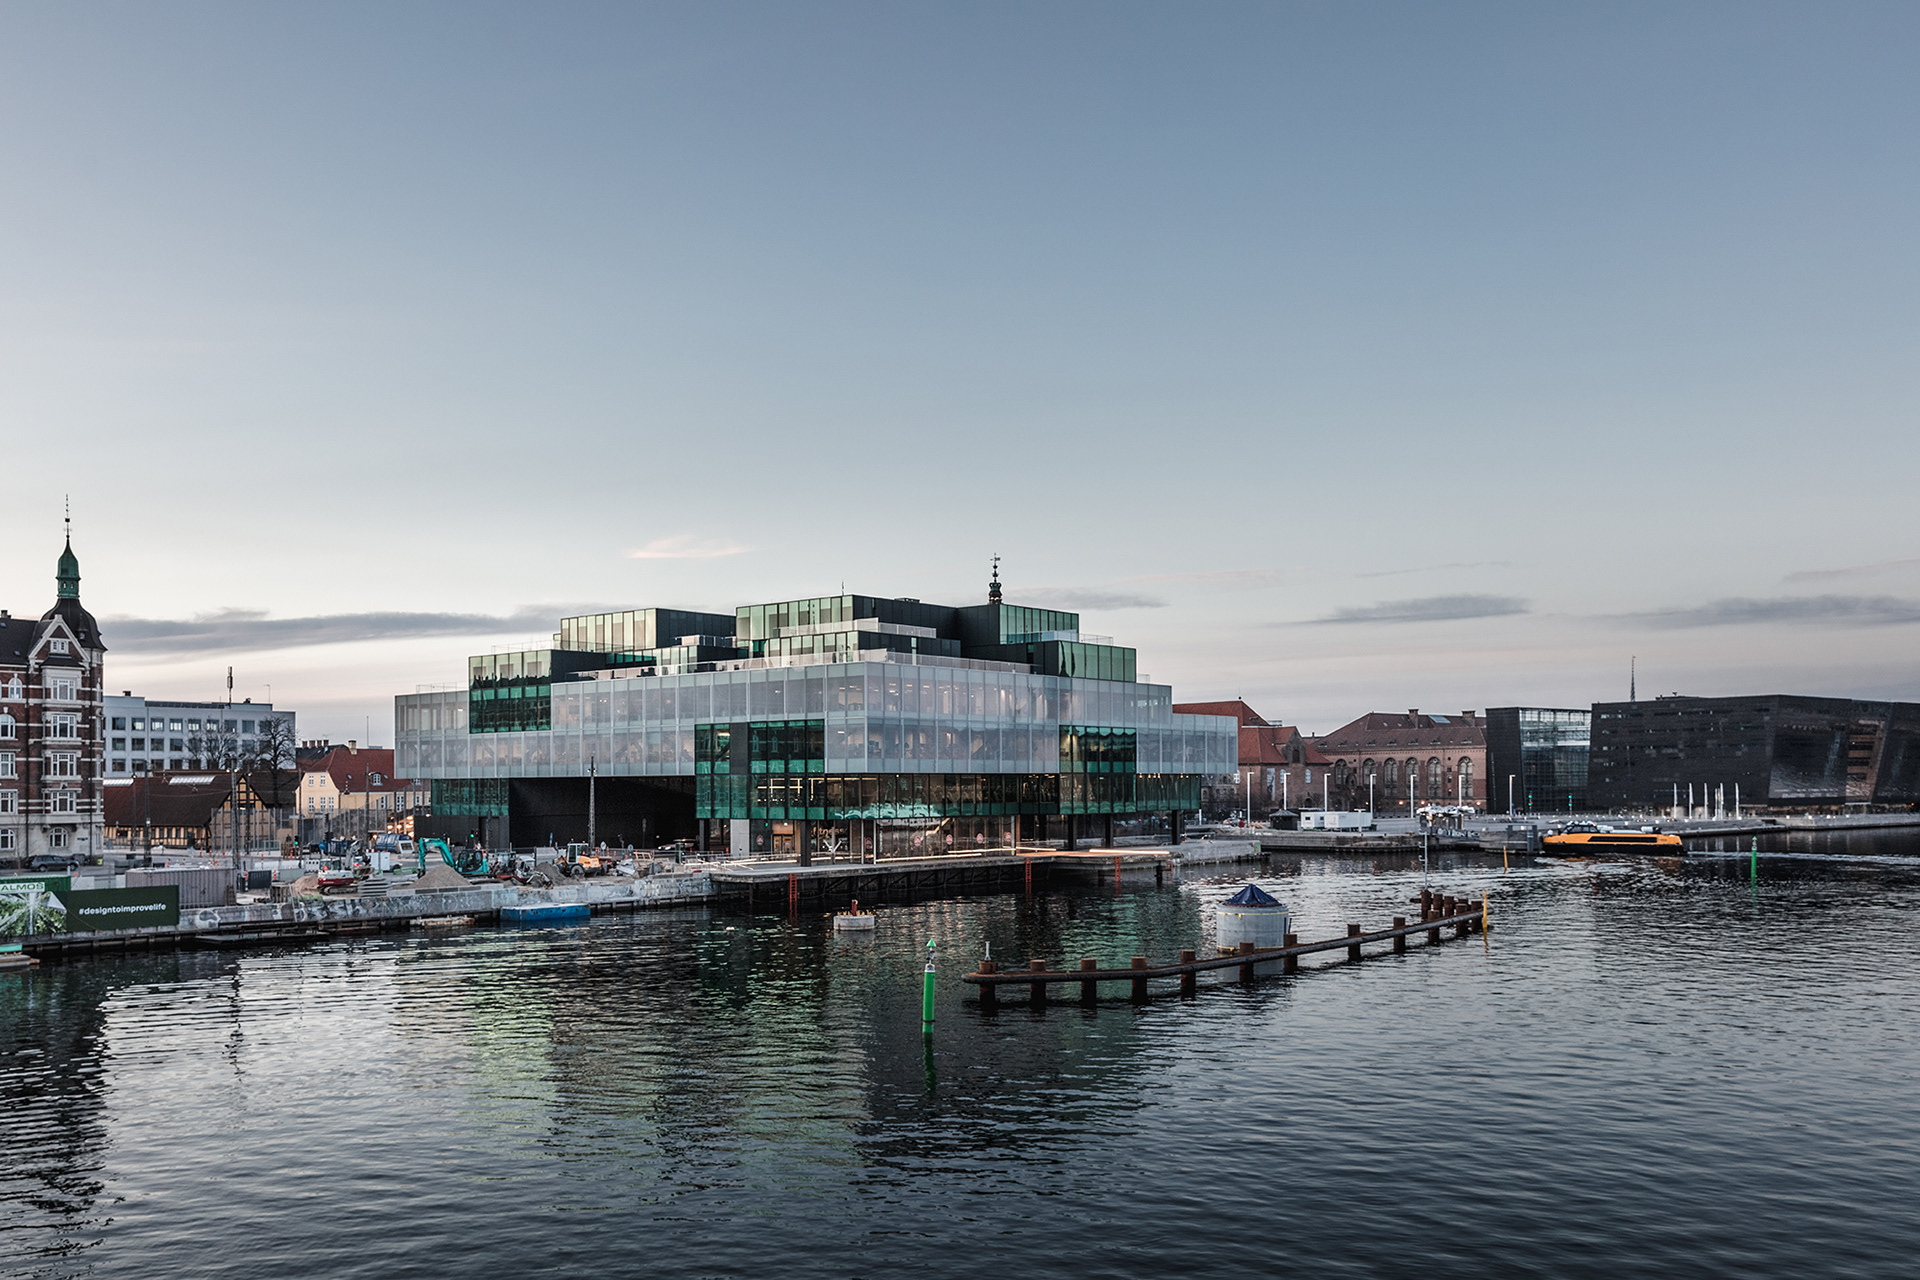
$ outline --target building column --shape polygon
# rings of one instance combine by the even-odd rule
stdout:
[[[1104,815],[1103,828],[1103,843],[1106,848],[1112,848],[1114,839],[1114,819],[1112,814]]]
[[[1170,846],[1178,846],[1181,842],[1180,819],[1180,813],[1177,809],[1169,811]]]
[[[1065,816],[1066,829],[1064,847],[1065,851],[1075,851],[1077,847],[1078,823],[1078,815],[1069,814]]]
[[[702,818],[698,820],[697,851],[703,854],[709,850],[709,819]]]
[[[807,820],[793,820],[793,826],[797,858],[799,865],[810,866],[812,854],[811,846],[812,824]]]

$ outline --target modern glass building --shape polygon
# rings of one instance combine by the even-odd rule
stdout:
[[[553,649],[473,658],[466,689],[396,697],[396,770],[433,781],[433,823],[444,834],[500,846],[594,837],[645,846],[685,837],[739,856],[824,853],[895,856],[1110,835],[1112,820],[1162,814],[1174,824],[1199,805],[1202,779],[1236,767],[1236,723],[1229,717],[1173,714],[1171,688],[1137,682],[1135,651],[1080,633],[1078,614],[1004,604],[995,581],[985,605],[958,607],[848,594],[742,606],[732,616],[651,609],[563,619]]]
[[[1555,813],[1581,812],[1587,810],[1592,716],[1590,710],[1517,707],[1500,707],[1486,710],[1487,805],[1490,812]]]

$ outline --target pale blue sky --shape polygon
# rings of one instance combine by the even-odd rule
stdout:
[[[36,613],[50,603],[61,494],[72,490],[86,595],[114,648],[109,682],[159,696],[213,696],[230,661],[240,688],[301,710],[303,733],[388,738],[392,693],[462,678],[461,656],[545,634],[563,606],[665,604],[708,609],[839,589],[969,603],[999,552],[1013,598],[1082,606],[1086,627],[1139,646],[1141,669],[1194,700],[1243,694],[1271,716],[1323,731],[1363,711],[1623,697],[1630,654],[1646,691],[1920,694],[1920,543],[1912,514],[1920,269],[1920,11],[1906,5],[889,5],[0,5],[0,426],[15,483],[1,509],[0,605]]]

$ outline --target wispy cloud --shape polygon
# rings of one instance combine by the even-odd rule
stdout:
[[[1855,627],[1886,626],[1920,622],[1920,601],[1883,595],[1869,596],[1826,595],[1809,597],[1727,598],[1692,607],[1668,609],[1625,615],[1625,619],[1655,627],[1672,629],[1779,623],[1819,624]]]
[[[1146,595],[1093,588],[1051,587],[1008,589],[1007,597],[1012,603],[1073,611],[1092,610],[1117,610],[1166,607],[1166,601]]]
[[[1462,569],[1472,569],[1492,567],[1500,568],[1511,567],[1512,561],[1501,560],[1497,561],[1465,562],[1450,562],[1425,566],[1361,573],[1353,576],[1361,579],[1399,576]]]
[[[642,547],[628,552],[629,558],[639,559],[684,560],[713,559],[740,554],[751,549],[743,545],[703,540],[689,534],[679,534],[653,540]]]
[[[374,612],[271,619],[262,611],[228,609],[180,620],[116,617],[101,619],[102,638],[117,652],[126,655],[160,655],[247,650],[273,650],[330,644],[440,636],[551,633],[559,616],[604,610],[605,606],[540,606],[524,607],[506,615],[412,612]]]
[[[1116,580],[1121,583],[1176,582],[1218,583],[1223,585],[1253,587],[1269,585],[1280,580],[1281,574],[1274,569],[1251,569],[1247,570],[1225,570],[1133,576]]]
[[[1820,581],[1873,575],[1887,571],[1920,567],[1920,558],[1907,558],[1853,566],[1799,571],[1785,575],[1785,581]]]
[[[1528,601],[1516,597],[1460,594],[1379,603],[1374,605],[1341,609],[1329,616],[1311,621],[1316,624],[1410,623],[1463,620],[1514,615],[1528,612]]]

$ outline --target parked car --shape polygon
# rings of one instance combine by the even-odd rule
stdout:
[[[31,872],[44,873],[63,873],[70,874],[77,870],[79,863],[74,859],[64,855],[48,854],[34,855],[29,861],[28,868]]]

